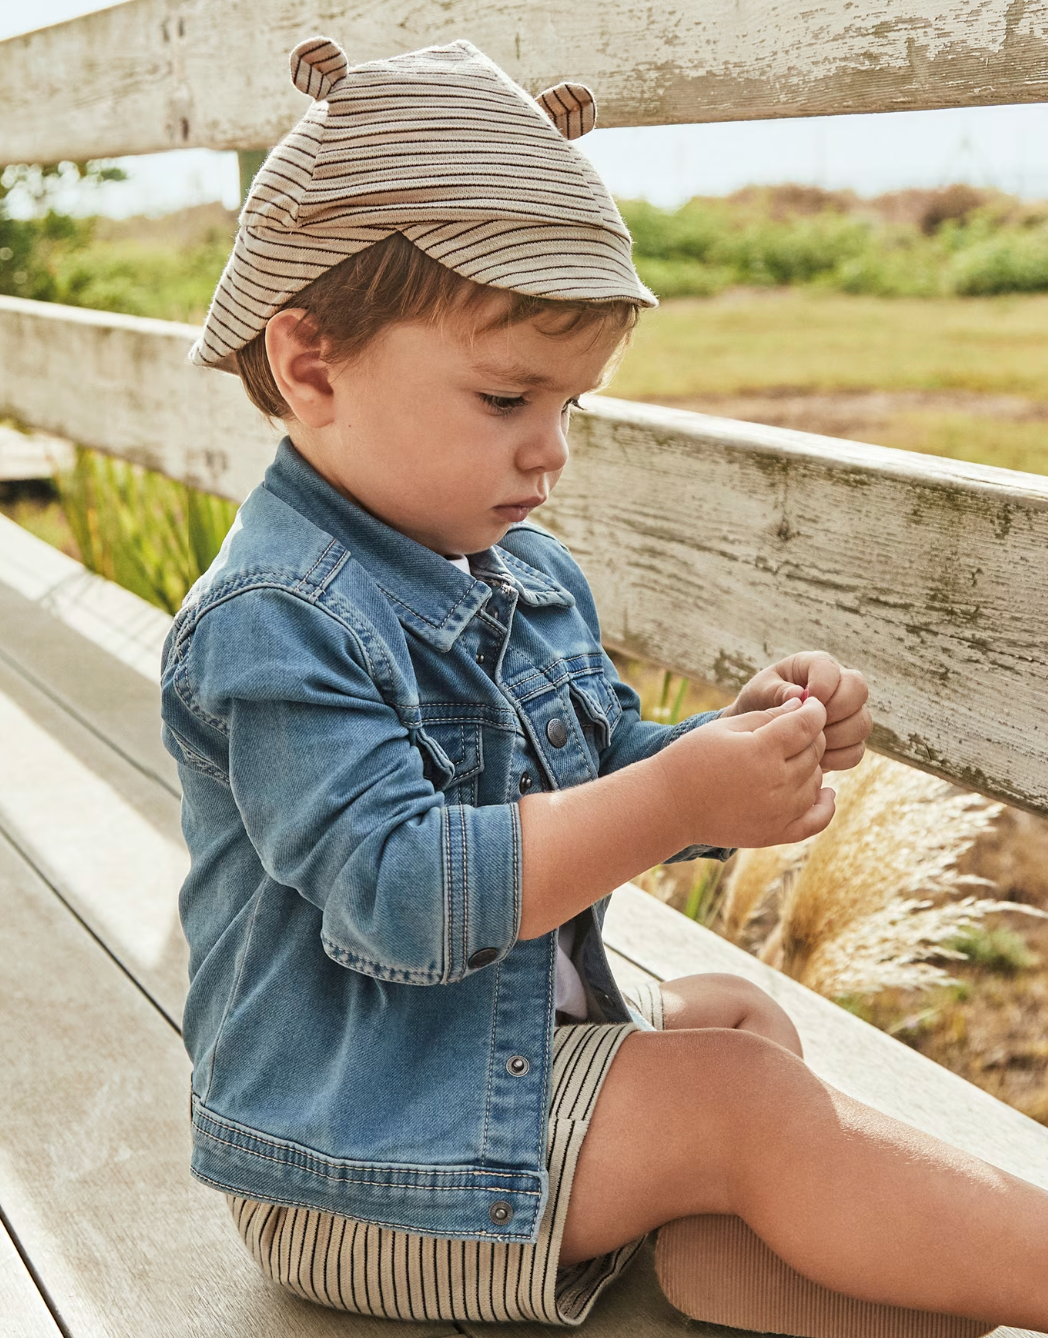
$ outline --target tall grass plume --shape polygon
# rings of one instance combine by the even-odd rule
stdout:
[[[744,852],[738,858],[722,906],[721,927],[726,936],[740,943],[762,910],[775,907],[774,926],[757,947],[761,958],[829,998],[869,995],[888,988],[922,989],[954,982],[942,963],[968,957],[961,945],[988,915],[1006,910],[1044,916],[1035,908],[972,893],[973,887],[989,888],[988,880],[961,872],[959,862],[977,839],[991,828],[1002,807],[973,794],[959,793],[948,783],[871,753],[855,771],[835,778],[838,811],[829,828],[804,844]]]

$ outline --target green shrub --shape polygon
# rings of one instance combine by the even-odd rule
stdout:
[[[993,928],[981,924],[972,926],[946,945],[952,949],[960,952],[972,963],[997,974],[1011,975],[1040,965],[1040,959],[1029,947],[1024,937],[1014,930],[1001,926]]]
[[[1007,229],[955,251],[951,260],[952,291],[965,296],[984,296],[1008,293],[1048,292],[1048,229],[1040,228],[1035,230]]]
[[[766,286],[781,286],[806,283],[833,271],[843,262],[861,255],[869,245],[869,227],[865,222],[830,212],[810,217],[777,221],[769,219],[746,225],[725,237],[714,258],[725,260],[734,268],[738,282]]]
[[[662,298],[696,296],[703,297],[714,296],[737,281],[733,270],[727,267],[714,267],[695,260],[684,258],[661,259],[637,255],[635,259],[637,270],[643,282]]]
[[[747,190],[725,200],[695,199],[675,210],[665,210],[643,201],[625,201],[620,208],[634,238],[634,254],[641,277],[662,297],[710,296],[731,285],[772,286],[815,285],[847,293],[891,297],[973,296],[1048,291],[1048,230],[1043,213],[1004,196],[983,200],[986,193],[959,186],[940,192],[915,192],[909,221],[875,205],[789,188]]]

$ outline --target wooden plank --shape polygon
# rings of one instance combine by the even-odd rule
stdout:
[[[608,644],[731,688],[780,654],[820,646],[866,672],[871,684],[876,748],[892,756],[1035,812],[1048,812],[1048,735],[1041,727],[1048,704],[1048,606],[1039,593],[1048,583],[1048,479],[1036,476],[602,397],[590,397],[571,427],[573,459],[553,498],[537,517],[565,539],[590,577]],[[276,434],[250,406],[236,378],[191,368],[184,359],[195,328],[0,297],[0,410],[54,432],[144,463],[229,497],[240,498],[258,481],[273,452]]]
[[[188,1174],[189,1134],[186,1104],[190,1067],[177,1035],[5,842],[0,841],[0,976],[5,981],[0,997],[0,1197],[9,1219],[74,1338],[241,1338],[401,1338],[451,1338],[453,1325],[401,1325],[341,1315],[298,1301],[264,1282],[238,1240],[221,1195],[192,1181]]]
[[[62,439],[39,433],[24,433],[8,427],[0,427],[0,482],[8,483],[18,481],[41,480],[51,478],[58,469],[68,468],[72,463],[72,451],[69,443]]]
[[[1048,706],[1048,479],[1036,476],[593,396],[571,426],[573,457],[558,488],[538,517],[568,543],[590,580],[608,644],[733,690],[760,667],[796,650],[821,647],[868,675],[875,726],[872,743],[881,752],[1034,811],[1048,812],[1048,736],[1042,727]]]
[[[0,296],[0,414],[164,472],[197,486],[240,501],[259,480],[280,436],[248,402],[238,378],[195,369],[187,361],[188,350],[199,331],[192,326]]]
[[[161,743],[159,724],[159,653],[172,619],[130,592],[86,571],[81,565],[8,520],[0,516],[0,659],[142,772],[177,797],[180,792],[176,765]]]
[[[26,1266],[6,1230],[0,1224],[0,1314],[3,1318],[3,1332],[6,1338],[60,1338],[60,1332]]]
[[[0,162],[53,161],[199,146],[221,149],[265,148],[276,142],[309,104],[289,86],[286,53],[303,37],[320,30],[342,40],[354,61],[385,57],[431,43],[469,38],[533,93],[565,78],[585,82],[596,91],[603,126],[680,123],[1040,101],[1048,97],[1048,10],[1043,0],[1017,4],[1009,0],[877,0],[860,7],[847,0],[820,0],[802,9],[773,0],[681,0],[671,6],[607,0],[595,7],[566,7],[547,0],[494,0],[375,4],[357,0],[296,0],[130,0],[107,10],[0,43]]]
[[[177,896],[190,863],[180,831],[179,799],[137,769],[32,684],[0,661],[0,736],[3,740],[3,766],[0,770],[0,829],[75,911],[174,1023],[180,1019],[187,983],[187,952],[178,919]]]
[[[954,1145],[1048,1190],[1048,1130],[956,1075],[761,962],[748,953],[689,920],[629,884],[615,892],[605,923],[605,940],[614,951],[662,980],[700,972],[730,972],[760,985],[787,1010],[800,1033],[809,1065],[830,1083],[883,1112],[917,1126]]]

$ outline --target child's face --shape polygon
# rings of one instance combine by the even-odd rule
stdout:
[[[406,323],[387,328],[359,358],[330,368],[302,349],[296,375],[306,384],[306,404],[289,400],[298,420],[289,430],[296,447],[332,485],[397,530],[444,556],[469,553],[488,548],[544,501],[559,478],[568,457],[566,432],[571,401],[600,384],[605,365],[619,344],[619,334],[588,329],[555,338],[531,322],[473,336],[460,320],[449,319],[442,327]],[[293,355],[281,363],[280,334],[275,330],[270,341],[274,371],[297,366]],[[282,377],[295,390],[295,375]]]

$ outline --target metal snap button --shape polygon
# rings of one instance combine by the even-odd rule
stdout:
[[[566,744],[568,737],[568,730],[564,720],[559,717],[554,717],[547,724],[545,731],[549,742],[555,748],[560,749]]]
[[[499,950],[494,947],[488,947],[474,952],[468,959],[467,964],[470,969],[480,969],[490,964],[496,960],[499,955]]]
[[[529,772],[525,771],[521,776],[519,782],[519,792],[523,794],[527,793],[532,787],[534,782]]]
[[[513,1055],[508,1060],[506,1066],[507,1071],[513,1076],[523,1076],[530,1070],[530,1063],[526,1057],[519,1055]]]
[[[493,1223],[500,1226],[508,1223],[513,1217],[513,1209],[511,1204],[502,1200],[493,1202],[489,1209],[489,1217]]]
[[[485,661],[485,654],[482,652],[478,652],[475,658],[478,664],[483,664]]]

